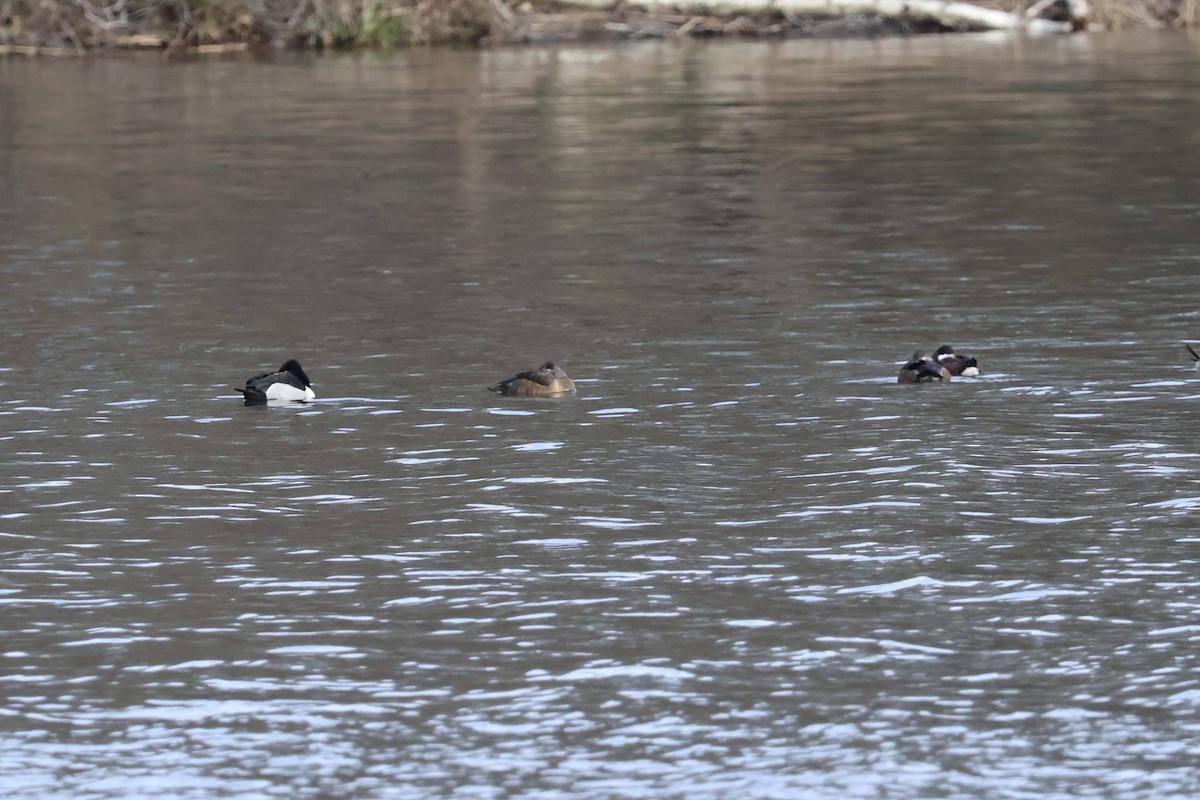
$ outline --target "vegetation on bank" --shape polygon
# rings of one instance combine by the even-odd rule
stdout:
[[[412,45],[691,36],[871,35],[925,29],[930,27],[863,15],[832,21],[813,17],[800,18],[769,10],[760,13],[700,14],[678,11],[645,12],[618,0],[609,9],[591,10],[527,0],[0,0],[0,53],[67,53],[102,48],[156,48],[171,51],[273,47],[316,49],[408,46]],[[1200,0],[1092,0],[1087,21],[1105,28],[1200,26]],[[1034,0],[985,0],[982,5],[1018,12]]]

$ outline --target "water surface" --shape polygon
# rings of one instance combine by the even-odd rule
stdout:
[[[0,445],[0,603],[4,611],[0,768],[9,798],[907,798],[1193,798],[1200,738],[1197,377],[1180,342],[1199,337],[1200,60],[1185,36],[1019,40],[989,37],[507,50],[168,64],[146,60],[0,61]],[[944,386],[896,386],[895,372],[912,351],[949,342],[980,357],[985,376]],[[244,407],[234,387],[291,356],[303,361],[320,399],[304,406]],[[561,402],[499,398],[483,387],[548,358],[567,368],[580,390]]]

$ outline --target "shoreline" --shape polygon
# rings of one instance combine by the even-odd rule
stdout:
[[[656,0],[573,0],[570,4],[523,0],[514,5],[498,0],[311,0],[302,16],[293,5],[267,0],[250,12],[242,0],[155,0],[132,16],[123,0],[106,7],[68,0],[44,0],[31,15],[0,17],[0,56],[64,56],[155,50],[167,57],[246,52],[389,49],[446,45],[493,47],[569,43],[597,43],[660,39],[730,39],[869,38],[1003,29],[1061,33],[1091,28],[1186,27],[1199,25],[1200,3],[1178,0],[1173,10],[1135,0],[1110,0],[1092,10],[1084,0],[983,0],[981,5],[913,0],[726,0],[722,3],[663,3]]]

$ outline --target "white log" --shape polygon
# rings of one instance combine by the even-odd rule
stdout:
[[[707,2],[692,0],[629,0],[627,5],[653,12],[682,11],[686,13],[732,16],[738,14],[777,12],[788,14],[838,17],[859,14],[877,14],[890,18],[919,18],[936,20],[948,26],[968,25],[977,28],[1007,30],[1023,29],[1031,33],[1062,33],[1071,31],[1071,24],[1041,19],[1025,19],[1022,15],[986,8],[969,3],[938,0],[714,0]],[[615,5],[614,0],[565,0],[567,5],[608,10]]]

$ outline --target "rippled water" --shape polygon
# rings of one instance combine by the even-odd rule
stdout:
[[[0,303],[6,328],[0,355],[0,603],[4,619],[0,764],[7,798],[915,798],[1183,798],[1197,795],[1200,607],[1196,414],[1200,383],[1180,342],[1200,335],[1198,54],[1186,37],[1019,40],[966,37],[850,42],[436,52],[271,62],[0,61]],[[308,405],[245,408],[233,386],[293,355],[305,364],[320,399]],[[948,342],[980,357],[985,376],[944,386],[896,386],[895,372],[912,350]],[[578,381],[577,396],[555,401],[498,398],[483,387],[553,357]]]

